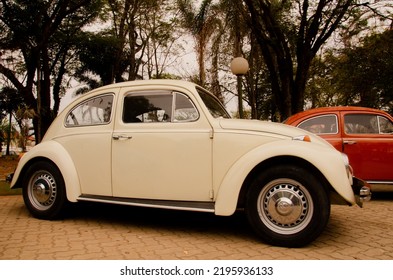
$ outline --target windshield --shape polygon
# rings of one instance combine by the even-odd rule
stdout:
[[[231,118],[230,116],[218,99],[201,88],[197,87],[197,90],[201,98],[211,114],[214,118]]]

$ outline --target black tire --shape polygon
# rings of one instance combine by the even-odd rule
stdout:
[[[33,164],[29,167],[23,181],[23,198],[26,206],[32,215],[37,218],[42,219],[51,220],[61,218],[63,210],[67,202],[64,180],[58,168],[52,163],[44,161],[40,161]]]
[[[245,209],[248,220],[255,231],[264,241],[272,245],[286,247],[302,247],[308,244],[317,238],[325,228],[328,222],[330,214],[330,201],[328,193],[325,186],[312,173],[301,167],[290,165],[282,165],[272,167],[260,173],[253,181],[250,186],[246,199],[246,205]]]

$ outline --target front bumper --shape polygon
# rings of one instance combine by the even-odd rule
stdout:
[[[353,183],[352,188],[355,195],[356,203],[361,207],[363,207],[363,203],[371,200],[372,193],[371,192],[371,188],[369,184],[367,182],[355,177],[353,177]]]

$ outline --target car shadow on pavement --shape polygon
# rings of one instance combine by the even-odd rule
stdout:
[[[389,201],[393,201],[393,192],[384,191],[380,191],[378,192],[374,191],[373,193],[372,191],[372,196],[371,200],[380,200],[378,201],[384,200]],[[366,205],[367,207],[367,202]]]
[[[64,219],[82,220],[97,221],[112,224],[117,224],[125,226],[154,228],[158,230],[177,231],[181,232],[185,231],[193,233],[216,234],[236,237],[260,242],[249,225],[246,217],[242,211],[238,211],[234,215],[227,217],[221,216],[217,216],[211,213],[196,212],[175,210],[162,209],[138,207],[108,204],[94,203],[85,202],[72,205]]]

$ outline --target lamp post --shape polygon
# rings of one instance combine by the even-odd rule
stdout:
[[[245,58],[241,57],[237,57],[232,60],[230,67],[233,74],[237,76],[237,82],[238,100],[238,104],[239,118],[244,118],[243,106],[242,87],[242,76],[246,74],[249,69],[249,65],[247,60]]]

